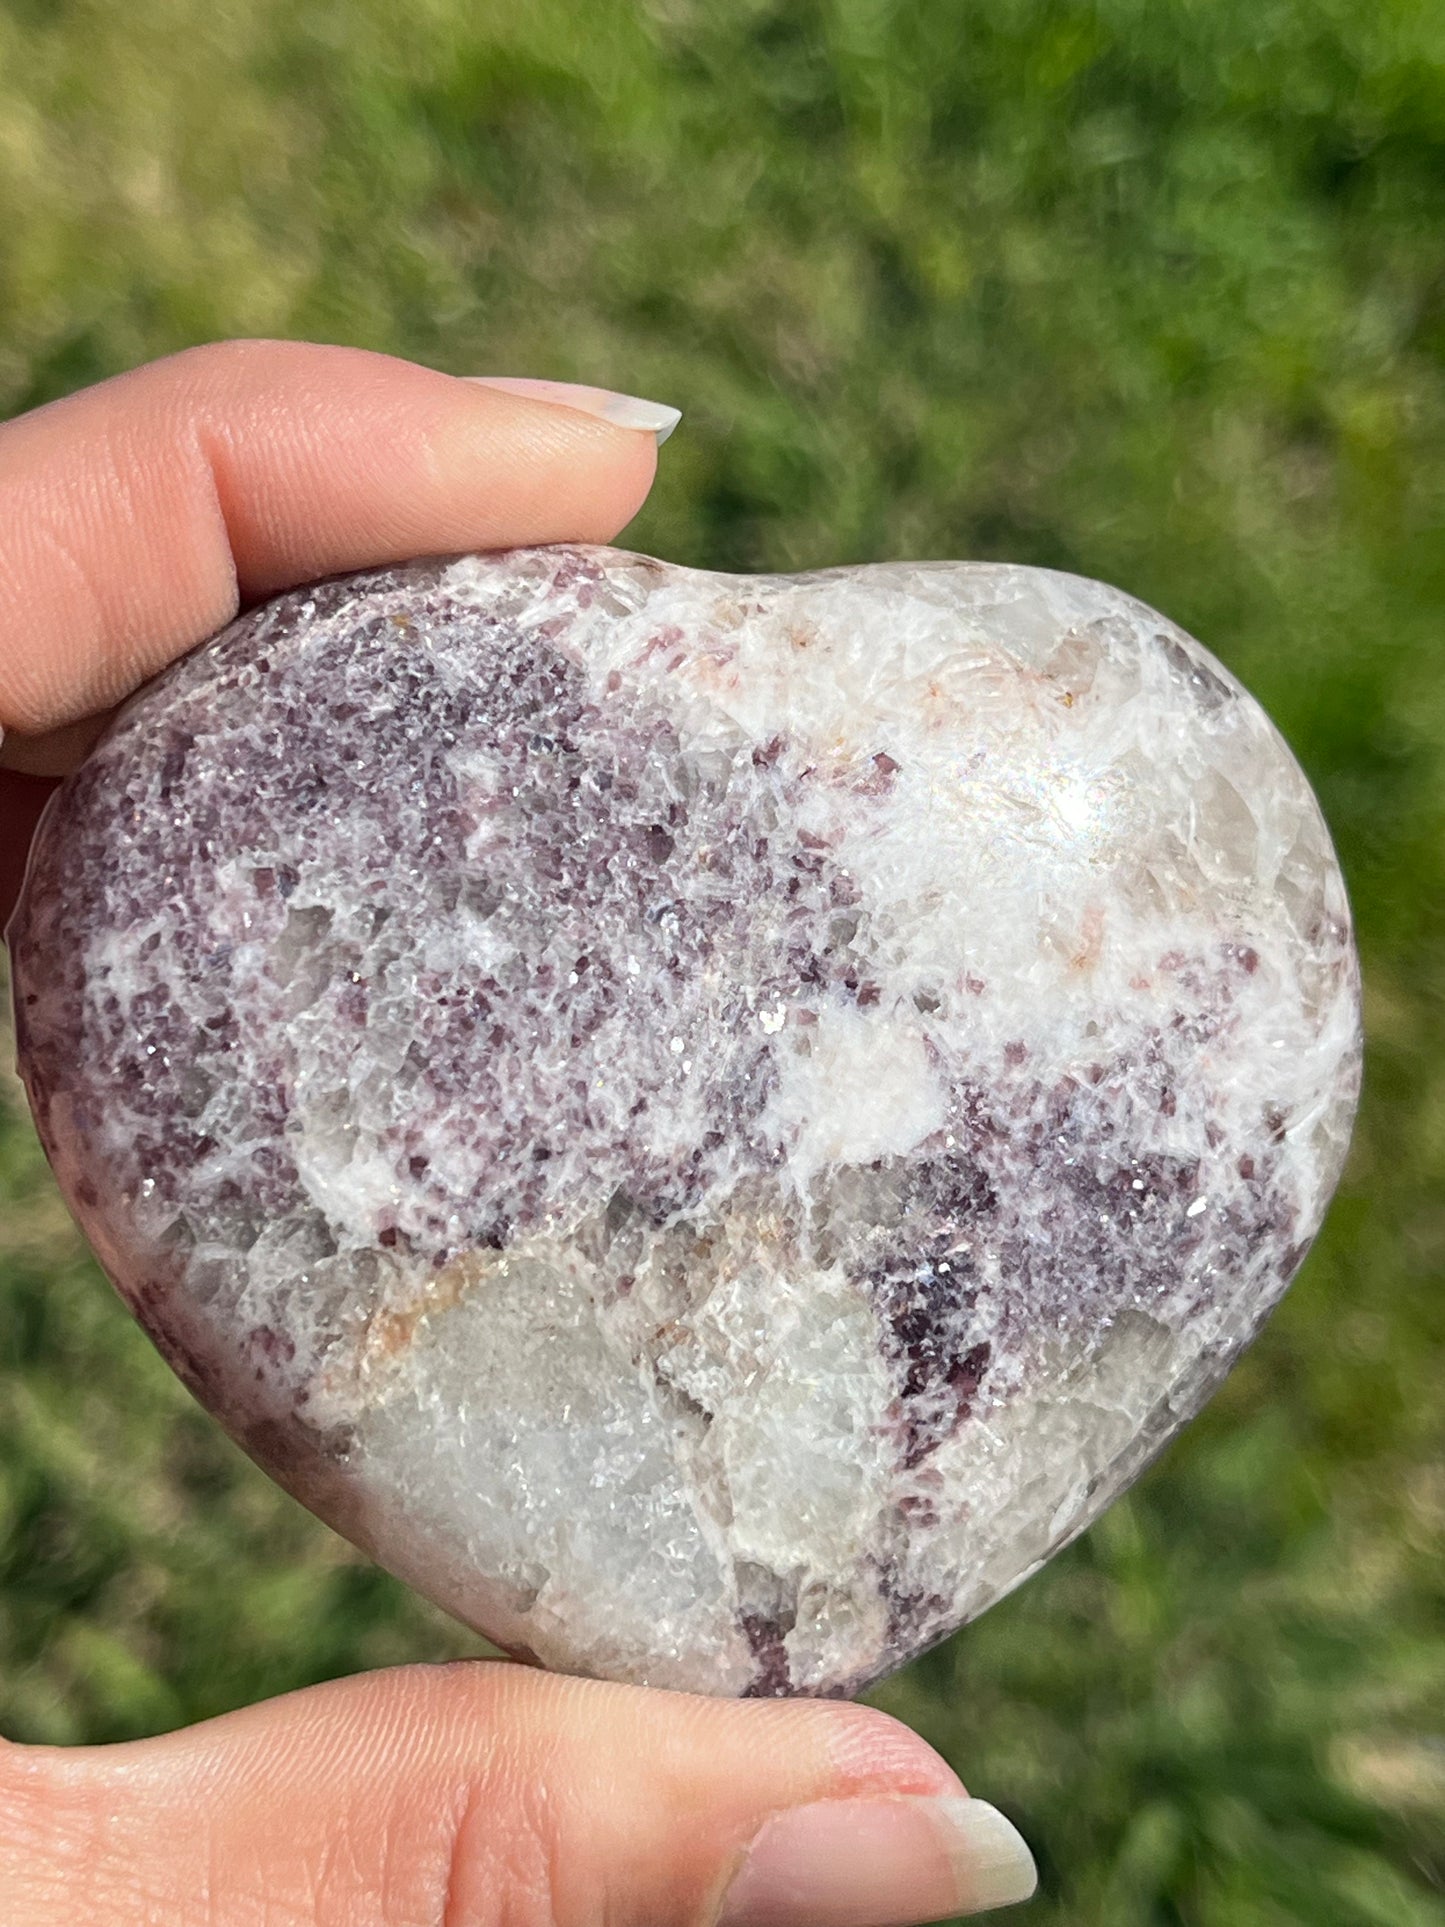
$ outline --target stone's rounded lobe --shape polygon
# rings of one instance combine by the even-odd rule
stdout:
[[[258,1461],[378,1559],[503,1644],[557,1667],[718,1693],[853,1693],[990,1604],[1081,1530],[1207,1396],[1283,1290],[1317,1228],[1342,1162],[1358,1081],[1358,987],[1345,895],[1318,807],[1280,737],[1234,679],[1176,627],[1116,590],[1051,572],[995,565],[903,564],[770,579],[708,575],[605,549],[559,548],[411,564],[317,585],[247,615],[135,700],[50,810],[12,936],[23,1073],[57,1175],[115,1282],[175,1368]]]

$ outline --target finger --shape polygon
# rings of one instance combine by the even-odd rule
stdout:
[[[597,390],[527,390],[465,380],[362,350],[279,341],[234,341],[193,349],[115,378],[0,425],[0,730],[45,733],[105,709],[235,614],[240,603],[328,573],[429,553],[566,540],[607,541],[637,512],[655,473],[656,435],[598,413]]]
[[[296,1927],[367,1927],[436,1920],[450,1927],[704,1927],[866,1927],[936,1918],[1020,1899],[1033,1889],[1032,1861],[1017,1834],[994,1808],[968,1798],[947,1765],[906,1728],[870,1708],[818,1701],[735,1702],[571,1680],[513,1664],[484,1662],[362,1676],[275,1701],[160,1740],[74,1753],[16,1749],[0,1765],[0,1890],[19,1897],[5,1916],[12,1927],[64,1919],[74,1927],[130,1927],[154,1920],[190,1927],[284,1920]]]

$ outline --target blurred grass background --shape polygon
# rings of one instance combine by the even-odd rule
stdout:
[[[531,0],[0,0],[0,415],[200,339],[242,333],[337,339],[464,371],[575,376],[678,402],[687,413],[631,544],[704,566],[780,568],[915,555],[1002,557],[1107,577],[1166,609],[1219,652],[1270,706],[1319,788],[1350,878],[1365,956],[1371,1053],[1360,1135],[1331,1223],[1280,1315],[1204,1418],[1085,1540],[1005,1604],[877,1693],[1024,1826],[1043,1867],[1038,1927],[1415,1927],[1445,1921],[1445,1474],[1440,1403],[1445,1208],[1445,7],[1423,0]],[[68,1742],[133,1736],[353,1668],[476,1647],[276,1493],[188,1402],[110,1296],[55,1196],[12,1083],[0,1099],[0,1731]]]

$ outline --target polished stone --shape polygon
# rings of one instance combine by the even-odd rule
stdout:
[[[605,549],[558,548],[391,567],[282,596],[176,666],[131,705],[49,813],[12,937],[23,1075],[58,1178],[117,1286],[185,1381],[264,1467],[384,1564],[505,1646],[565,1669],[718,1693],[854,1692],[995,1601],[1086,1526],[1206,1398],[1283,1291],[1320,1223],[1345,1151],[1358,1082],[1358,985],[1345,893],[1318,806],[1278,733],[1227,671],[1171,623],[1115,589],[1053,572],[989,564],[900,564],[777,578],[704,574]]]

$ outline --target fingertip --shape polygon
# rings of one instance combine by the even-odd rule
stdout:
[[[608,543],[635,517],[650,493],[658,468],[658,434],[624,426],[602,411],[546,398],[526,389],[463,377],[453,384],[466,398],[465,408],[444,428],[442,466],[459,476],[479,463],[489,474],[504,466],[511,476],[511,503],[501,535],[508,543],[570,541]]]
[[[774,1813],[753,1838],[715,1913],[716,1927],[906,1927],[907,1923],[986,1911],[1023,1900],[1033,1893],[1038,1879],[1032,1856],[1019,1831],[993,1806],[964,1798],[876,1798],[821,1802]]]
[[[652,435],[657,446],[668,440],[682,419],[682,411],[674,405],[594,385],[547,379],[487,375],[462,377],[479,385],[595,415],[615,425]]]
[[[947,1797],[964,1795],[967,1789],[947,1761],[914,1730],[883,1710],[847,1702],[836,1707],[827,1729],[828,1758],[842,1794],[871,1790],[890,1791],[901,1796]]]

